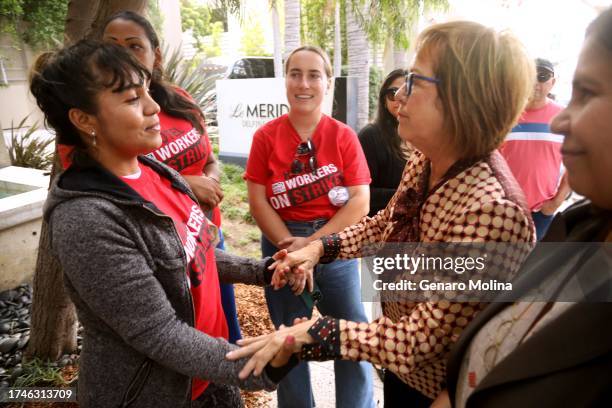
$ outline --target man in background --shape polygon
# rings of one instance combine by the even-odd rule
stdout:
[[[519,120],[519,124],[512,129],[500,150],[519,184],[524,191],[533,219],[536,229],[538,242],[544,236],[557,209],[571,191],[564,171],[560,149],[563,142],[564,136],[551,133],[549,123],[564,108],[552,100],[549,96],[555,82],[555,75],[553,63],[545,59],[537,58],[536,62],[537,76],[533,91],[526,108]]]

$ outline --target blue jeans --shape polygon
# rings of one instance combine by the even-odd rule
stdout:
[[[237,311],[235,301],[234,286],[231,284],[220,284],[220,290],[222,306],[225,316],[228,328],[229,338],[229,342],[233,343],[242,338],[237,315]],[[225,250],[224,241],[224,237],[220,228],[219,233],[220,241],[217,245],[217,249]]]
[[[537,241],[540,241],[545,235],[555,215],[545,215],[540,212],[532,212],[532,217],[536,230]]]
[[[358,269],[358,260],[338,260],[326,265],[318,265],[315,270],[315,279],[323,297],[317,306],[322,314],[358,322],[367,322],[361,299]],[[336,407],[345,408],[369,408],[374,407],[373,395],[372,368],[369,363],[336,360],[334,364],[336,395]],[[308,363],[303,362],[298,365],[279,383],[277,395],[279,408],[310,408],[314,406],[314,397],[312,393]],[[276,291],[271,287],[265,287],[265,295],[271,319],[277,329],[281,324],[292,325],[295,317],[312,317],[312,309],[308,308],[302,298],[293,294],[289,286]],[[309,236],[324,225],[325,220],[310,222],[286,222],[288,229],[295,236]],[[262,256],[269,256],[275,253],[278,249],[262,235]]]

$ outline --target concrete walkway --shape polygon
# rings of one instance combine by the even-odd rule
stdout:
[[[310,362],[311,381],[316,404],[317,408],[335,408],[335,389],[333,365],[333,361],[325,362]],[[373,372],[374,384],[374,398],[377,407],[383,407],[383,385],[375,372]],[[277,407],[276,392],[274,392],[269,406],[273,408]]]
[[[335,386],[333,366],[333,361],[325,362],[310,362],[311,382],[317,408],[335,408]],[[377,407],[383,407],[383,385],[375,371],[373,371],[374,387],[374,398]],[[368,321],[372,321],[381,314],[380,303],[364,302],[364,307]],[[277,405],[276,392],[274,392],[269,406],[275,408]]]

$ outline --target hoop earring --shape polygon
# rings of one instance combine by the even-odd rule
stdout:
[[[95,130],[93,130],[91,131],[92,141],[92,146],[95,147],[96,147],[96,135]]]

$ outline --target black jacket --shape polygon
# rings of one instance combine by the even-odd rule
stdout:
[[[372,180],[370,187],[370,210],[368,215],[372,216],[385,207],[398,188],[404,168],[406,164],[406,160],[400,158],[393,154],[387,141],[379,127],[373,124],[369,124],[360,131],[358,137],[366,157]]]
[[[589,252],[594,246],[576,245],[572,250],[557,244],[558,251],[549,248],[542,252],[531,254],[519,272],[515,287],[519,290],[545,280],[558,283],[559,291],[555,301],[571,300],[563,295],[572,280],[560,278],[566,274],[589,288],[584,294],[584,298],[573,305],[531,336],[496,365],[480,383],[467,400],[466,407],[555,407],[612,407],[612,302],[612,257],[599,248],[598,252]],[[553,242],[592,242],[601,240],[610,220],[610,215],[593,209],[589,202],[584,201],[575,205],[555,218],[544,241]],[[451,351],[447,367],[447,385],[450,398],[454,406],[456,387],[463,358],[472,340],[487,321],[507,307],[509,303],[492,303],[469,324]]]

